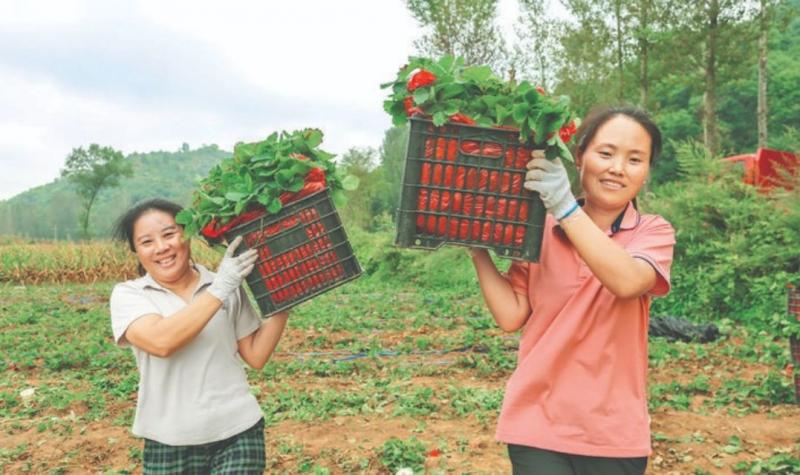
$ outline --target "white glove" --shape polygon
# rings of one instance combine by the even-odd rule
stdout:
[[[525,177],[524,188],[538,193],[546,208],[557,220],[561,220],[573,212],[577,206],[576,200],[571,190],[566,170],[558,157],[552,160],[544,159],[544,151],[532,151],[533,159],[527,163],[528,172]]]
[[[207,289],[210,294],[222,301],[239,288],[245,277],[252,271],[258,256],[256,249],[251,249],[238,256],[234,256],[234,252],[242,240],[241,236],[237,236],[229,245],[217,270],[216,275],[212,282]]]

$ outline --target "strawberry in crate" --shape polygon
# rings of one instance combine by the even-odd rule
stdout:
[[[213,244],[242,235],[244,244],[243,249],[257,249],[259,256],[256,267],[246,280],[263,315],[271,315],[307,300],[357,277],[361,270],[347,238],[335,207],[345,202],[344,190],[354,190],[359,183],[355,177],[342,175],[336,168],[333,155],[320,149],[323,133],[315,128],[302,131],[274,133],[261,142],[236,144],[233,156],[216,165],[200,183],[193,196],[192,205],[177,216],[177,222],[185,226],[185,235],[200,234]]]

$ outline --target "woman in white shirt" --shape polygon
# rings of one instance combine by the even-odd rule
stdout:
[[[112,327],[115,340],[120,346],[132,346],[140,376],[136,414],[132,430],[134,435],[144,438],[144,474],[208,473],[263,473],[265,465],[263,418],[259,404],[251,393],[241,359],[256,370],[262,368],[276,347],[285,327],[288,313],[280,313],[262,322],[241,287],[242,280],[252,269],[257,259],[256,251],[250,250],[233,256],[242,239],[237,237],[229,246],[215,274],[191,261],[190,240],[183,238],[183,228],[174,221],[181,206],[162,199],[153,199],[135,205],[119,218],[115,235],[127,243],[139,260],[140,278],[117,284],[113,289],[110,302]]]

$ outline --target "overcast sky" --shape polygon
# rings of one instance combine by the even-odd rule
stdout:
[[[413,41],[423,34],[401,0],[294,0],[290,1],[130,0],[1,0],[0,5],[0,201],[56,178],[70,149],[96,142],[128,153],[178,149],[184,141],[194,148],[212,142],[229,151],[237,141],[259,140],[274,131],[318,126],[325,134],[323,148],[339,155],[351,147],[379,147],[391,119],[381,110],[385,93],[378,85],[391,79],[413,50]],[[517,11],[516,0],[500,0],[499,20],[508,37]]]

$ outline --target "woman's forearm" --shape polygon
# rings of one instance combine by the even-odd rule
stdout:
[[[499,327],[505,331],[514,331],[522,327],[530,313],[530,307],[527,296],[516,293],[510,283],[497,269],[488,252],[482,249],[471,249],[470,251],[475,267],[481,290],[488,307]]]
[[[639,297],[653,287],[656,281],[655,270],[643,260],[634,258],[624,249],[616,243],[592,221],[593,220],[579,208],[570,216],[559,223],[583,260],[602,284],[611,292],[621,298],[632,298]]]
[[[257,331],[239,341],[239,352],[241,357],[247,364],[256,369],[261,369],[267,362],[274,351],[284,331],[288,317],[288,312],[281,312],[274,315],[263,322]]]
[[[188,343],[197,336],[216,313],[222,305],[221,301],[207,292],[202,292],[195,299],[180,310],[167,317],[159,315],[149,315],[138,319],[129,326],[125,334],[129,342],[147,352],[160,357],[167,357]]]

